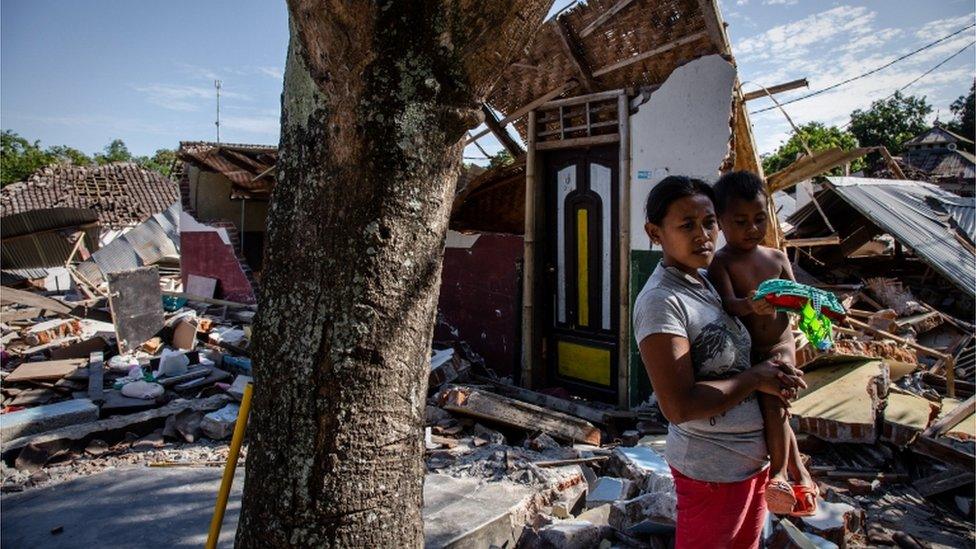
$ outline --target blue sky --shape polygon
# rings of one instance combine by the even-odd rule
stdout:
[[[222,80],[221,141],[277,144],[281,79],[287,43],[287,18],[284,1],[97,1],[3,0],[0,4],[0,126],[47,145],[65,144],[93,154],[114,138],[122,138],[135,154],[150,154],[158,148],[175,148],[180,140],[214,140],[214,79]],[[974,22],[973,0],[908,1],[720,0],[746,91],[806,76],[814,90],[863,72]],[[844,125],[850,111],[886,96],[975,39],[976,32],[971,30],[877,74],[821,96],[786,107],[797,124],[817,120]],[[925,95],[947,120],[949,103],[968,90],[976,71],[976,55],[971,47],[905,92]],[[768,112],[752,116],[759,149],[767,153],[788,137],[788,125],[780,112]],[[490,154],[501,148],[490,136],[481,141]],[[770,105],[767,99],[749,103],[752,111]],[[800,90],[778,96],[785,100],[808,91]],[[472,158],[481,155],[473,146],[464,153]],[[553,12],[572,2],[557,0]]]

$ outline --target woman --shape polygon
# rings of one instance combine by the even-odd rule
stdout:
[[[756,398],[757,391],[784,397],[790,391],[804,386],[799,371],[774,361],[750,365],[750,337],[744,326],[725,312],[720,298],[703,273],[713,257],[718,230],[711,187],[700,180],[671,176],[658,183],[647,197],[645,229],[652,242],[663,248],[663,258],[638,296],[634,307],[634,327],[639,349],[663,414],[670,421],[665,456],[672,469],[677,493],[676,548],[757,547],[766,514],[763,490],[768,472],[768,456],[764,438],[763,417]]]

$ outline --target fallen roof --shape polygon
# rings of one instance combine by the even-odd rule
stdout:
[[[508,67],[486,103],[506,116],[513,116],[535,101],[561,89],[556,98],[573,88],[579,94],[618,89],[661,85],[677,66],[709,54],[730,55],[730,47],[715,0],[591,0],[576,5],[543,24],[524,54]],[[525,119],[515,124],[525,139]]]
[[[179,189],[177,184],[157,172],[143,168],[134,163],[114,163],[101,166],[91,166],[57,165],[41,169],[25,181],[10,184],[0,189],[0,216],[4,217],[21,213],[44,209],[59,208],[75,208],[95,211],[102,226],[110,228],[120,228],[138,224],[156,213],[162,212],[179,199]]]
[[[971,248],[962,244],[955,236],[946,215],[934,209],[926,200],[953,201],[958,197],[930,183],[905,180],[889,180],[849,177],[828,177],[829,184],[822,193],[834,193],[853,207],[873,223],[915,252],[918,257],[971,296],[976,296],[976,283],[972,275],[976,262],[976,256]],[[815,206],[812,202],[796,212],[790,220],[795,226],[801,216],[809,215]]]
[[[965,179],[971,179],[976,178],[976,157],[965,151],[940,148],[936,149],[916,149],[904,151],[901,157],[901,161],[935,177],[957,177]]]
[[[955,133],[942,126],[937,124],[928,130],[902,143],[904,147],[931,145],[945,143],[960,142],[968,144],[973,144],[972,140]]]
[[[195,141],[181,143],[176,155],[179,159],[190,163],[201,169],[222,174],[232,182],[233,186],[231,198],[253,198],[268,199],[275,182],[274,166],[277,158],[277,147],[264,145],[223,143]]]

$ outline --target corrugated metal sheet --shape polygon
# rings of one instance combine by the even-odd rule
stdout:
[[[153,217],[171,241],[178,252],[180,247],[179,242],[179,224],[180,214],[182,210],[181,206],[179,202],[175,202],[166,210],[153,216]]]
[[[121,236],[133,249],[144,265],[152,265],[167,257],[178,257],[178,252],[166,233],[159,225],[155,219],[151,218]]]
[[[46,277],[48,273],[47,269],[39,268],[29,268],[25,269],[5,269],[0,272],[0,283],[7,285],[14,284],[26,280],[41,279]]]
[[[98,213],[89,209],[61,207],[28,211],[3,217],[0,221],[0,238],[4,239],[46,230],[81,226],[98,222]]]
[[[874,223],[912,250],[925,262],[971,296],[976,297],[976,282],[973,275],[976,264],[976,255],[956,239],[945,215],[935,210],[927,201],[932,199],[949,200],[957,197],[932,184],[917,181],[872,179],[851,177],[828,177],[831,190]]]
[[[63,266],[74,247],[74,243],[69,241],[69,237],[77,231],[82,230],[85,234],[85,246],[90,251],[97,250],[99,237],[98,214],[91,210],[75,208],[52,208],[24,212],[3,217],[0,221],[0,262],[4,269],[24,269]]]
[[[929,204],[944,212],[951,218],[953,223],[956,228],[969,238],[970,242],[976,242],[976,198],[968,197],[950,196],[952,197],[932,198],[928,200]]]
[[[82,274],[93,281],[102,280],[104,274],[126,270],[156,263],[165,257],[179,257],[179,236],[178,221],[181,209],[179,202],[175,202],[171,206],[113,240],[92,256],[92,260],[78,265]]]
[[[102,272],[103,273],[108,273],[131,270],[144,265],[130,244],[121,238],[117,238],[98,251],[92,254],[92,258]]]

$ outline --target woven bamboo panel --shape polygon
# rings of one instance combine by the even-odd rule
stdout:
[[[704,18],[697,0],[634,0],[619,12],[605,21],[593,32],[580,39],[578,51],[591,73],[642,53],[651,51],[683,38],[701,34],[700,38],[594,78],[597,88],[591,91],[600,91],[662,84],[675,68],[696,58],[719,52],[707,36]],[[509,66],[487,102],[494,108],[507,115],[570,80],[580,80],[579,74],[566,53],[555,20],[551,20],[543,25],[522,56]],[[591,0],[585,4],[580,4],[563,13],[560,18],[576,37],[591,23],[616,4],[618,0]],[[525,119],[515,125],[525,139]]]

